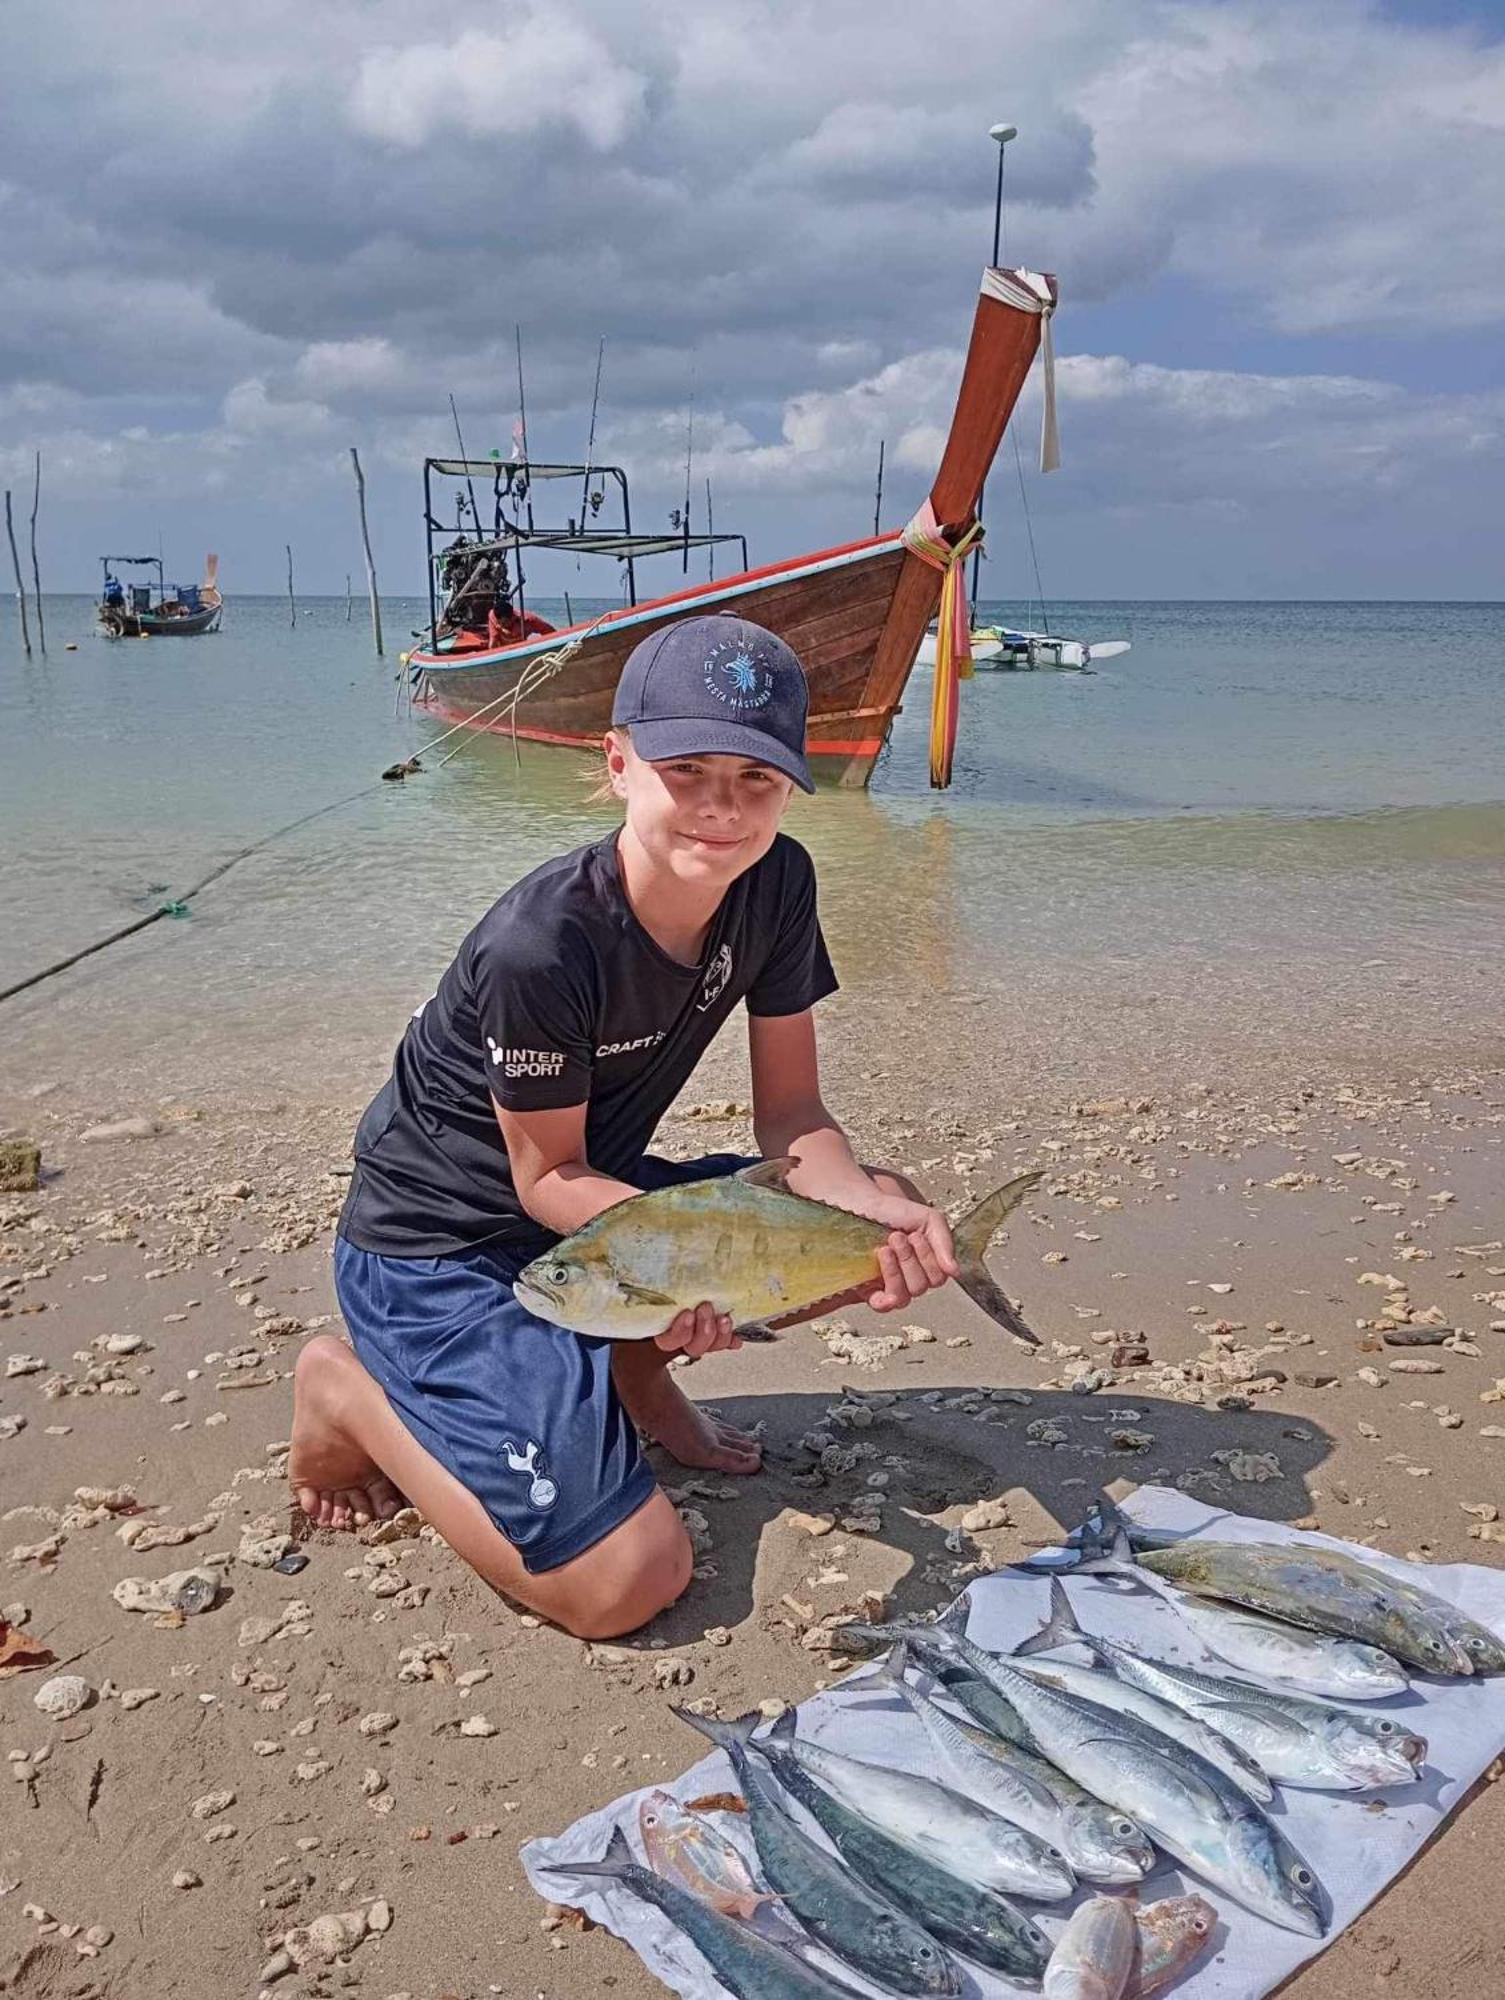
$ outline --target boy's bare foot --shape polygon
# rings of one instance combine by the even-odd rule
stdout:
[[[700,1409],[678,1386],[665,1365],[646,1370],[637,1380],[618,1376],[618,1387],[630,1415],[639,1428],[683,1466],[746,1476],[762,1469],[762,1446],[759,1440],[733,1425]]]
[[[340,1427],[339,1411],[346,1403],[351,1371],[365,1375],[357,1358],[343,1343],[331,1335],[318,1335],[304,1346],[297,1361],[289,1477],[299,1506],[316,1526],[355,1529],[392,1516],[406,1504],[402,1495]]]

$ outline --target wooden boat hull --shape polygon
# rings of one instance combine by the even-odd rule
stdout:
[[[102,606],[99,613],[100,630],[108,637],[129,638],[164,636],[197,636],[216,629],[222,614],[223,604],[202,607],[198,612],[175,617],[162,617]]]
[[[594,749],[610,724],[613,693],[627,655],[639,641],[670,620],[726,609],[772,630],[788,642],[804,663],[811,691],[807,746],[815,772],[842,785],[864,786],[884,745],[940,593],[943,575],[894,532],[734,575],[606,615],[594,624],[484,650],[446,651],[443,645],[416,648],[406,657],[419,683],[418,700],[446,718],[534,742]],[[1041,339],[1041,312],[1009,303],[1002,294],[1012,274],[985,272],[953,422],[929,501],[943,538],[953,545],[971,525],[979,494]],[[1053,281],[1029,279],[1038,296],[1054,299]]]
[[[644,638],[676,618],[728,610],[776,632],[791,645],[805,665],[812,692],[806,747],[826,776],[860,782],[880,751],[898,703],[865,701],[875,647],[886,622],[905,554],[897,534],[711,583],[610,615],[602,621],[477,655],[446,656],[414,651],[409,662],[424,675],[420,700],[445,717],[529,741],[594,750],[609,726],[616,683],[628,654]],[[581,644],[555,675],[514,704],[511,698],[521,677],[575,640]]]

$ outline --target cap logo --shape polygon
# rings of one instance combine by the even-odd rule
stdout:
[[[760,710],[771,700],[774,690],[774,676],[772,670],[760,663],[746,645],[737,640],[730,640],[714,648],[705,660],[703,677],[706,690],[733,711],[740,713]]]

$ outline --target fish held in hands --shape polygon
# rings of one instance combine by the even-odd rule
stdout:
[[[678,1313],[711,1299],[744,1337],[769,1338],[768,1322],[787,1319],[880,1280],[877,1252],[892,1232],[874,1220],[795,1194],[785,1183],[792,1161],[775,1159],[727,1176],[644,1193],[612,1206],[524,1268],[513,1286],[519,1303],[542,1320],[577,1333],[622,1341],[650,1339],[663,1332]],[[979,1201],[952,1229],[961,1287],[998,1325],[1031,1347],[1039,1342],[984,1266],[983,1254],[1014,1208],[1043,1176],[1036,1171],[1017,1176]]]

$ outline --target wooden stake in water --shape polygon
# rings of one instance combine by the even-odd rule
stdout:
[[[351,573],[347,572],[346,580],[347,586],[346,596],[347,600],[346,623],[351,622],[353,614],[352,583]]]
[[[32,653],[26,605],[26,598],[13,526],[12,497],[10,489],[5,490],[5,506],[6,524],[16,583],[16,595],[23,643],[26,656],[30,657]]]
[[[287,584],[290,609],[290,626],[295,628],[297,619],[296,602],[294,592],[293,558],[290,544],[285,546],[287,565]]]
[[[377,657],[384,656],[384,647],[378,586],[367,521],[364,477],[356,447],[351,447],[351,455],[357,488],[359,516],[368,582],[374,646]]]
[[[41,464],[41,453],[38,449],[35,455],[34,495],[30,519],[30,550],[37,620],[39,650],[45,658],[46,652],[44,614],[38,563],[36,532],[40,490]]]

